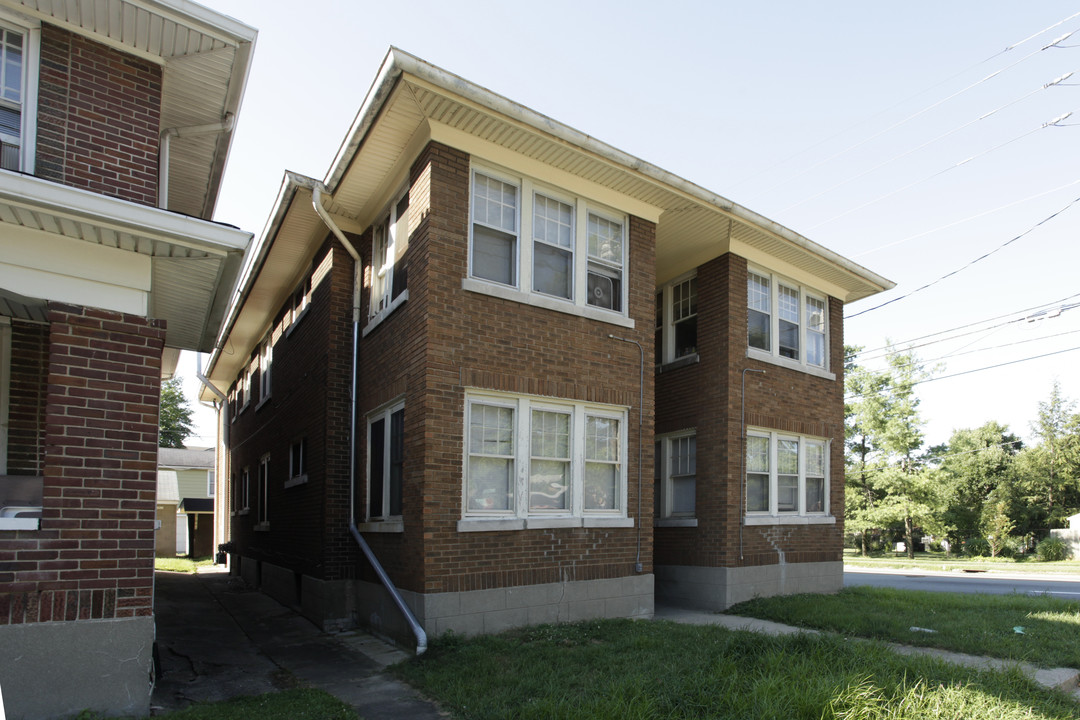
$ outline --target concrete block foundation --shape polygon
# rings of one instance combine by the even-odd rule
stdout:
[[[734,568],[687,566],[655,566],[657,602],[680,606],[716,611],[722,611],[736,604],[759,597],[805,593],[835,593],[843,587],[843,562],[820,562],[810,563],[780,564]]]

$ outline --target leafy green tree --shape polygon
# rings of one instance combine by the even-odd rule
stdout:
[[[192,411],[186,398],[183,393],[182,382],[178,377],[162,382],[161,388],[159,422],[159,447],[184,448],[184,440],[193,433],[192,417]]]
[[[1035,531],[1066,525],[1066,519],[1080,507],[1080,415],[1076,414],[1076,402],[1062,395],[1059,382],[1054,380],[1048,400],[1038,403],[1038,413],[1036,421],[1032,423],[1032,430],[1039,443],[1024,452],[1018,464],[1020,469],[1019,495],[1028,508],[1023,524]]]
[[[1015,475],[1014,460],[1022,444],[1017,436],[1009,432],[1007,426],[991,420],[979,428],[955,430],[940,460],[940,476],[945,504],[942,520],[954,542],[986,533],[983,525],[988,521],[987,508],[1004,502],[1004,512],[1011,519],[1015,519],[1012,504]]]
[[[910,558],[914,556],[914,534],[917,527],[937,530],[942,501],[932,471],[925,466],[920,453],[924,440],[915,386],[932,376],[912,350],[898,351],[888,346],[887,369],[876,372],[853,366],[849,371],[847,418],[847,506],[852,513],[848,528],[862,529],[865,538],[866,529],[900,526]]]

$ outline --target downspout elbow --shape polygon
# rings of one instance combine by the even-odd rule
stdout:
[[[235,115],[228,112],[220,122],[189,126],[173,127],[162,130],[160,134],[158,191],[158,209],[168,209],[170,153],[171,139],[175,137],[188,137],[209,134],[231,132],[235,123]]]

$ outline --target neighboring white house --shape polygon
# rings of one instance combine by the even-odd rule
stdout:
[[[1070,528],[1062,529],[1051,529],[1051,537],[1057,537],[1066,543],[1069,547],[1073,558],[1080,558],[1080,513],[1068,517]]]
[[[155,543],[155,554],[160,557],[179,555],[201,557],[213,554],[213,535],[215,480],[215,454],[213,449],[188,449],[160,448],[158,456],[158,492],[157,509],[158,531]]]

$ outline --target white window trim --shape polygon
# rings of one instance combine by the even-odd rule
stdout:
[[[207,496],[213,499],[216,495],[216,471],[212,469],[207,471]]]
[[[35,171],[36,139],[38,120],[38,101],[40,77],[40,54],[41,26],[38,20],[0,8],[0,23],[10,29],[22,32],[24,37],[23,50],[23,95],[20,105],[21,136],[20,141],[20,172],[32,175]]]
[[[630,240],[629,233],[629,216],[614,209],[532,179],[485,164],[473,163],[470,170],[468,274],[461,284],[465,290],[630,328],[634,328],[634,321],[629,315]],[[515,186],[518,190],[516,250],[516,284],[508,285],[473,275],[473,249],[472,187],[477,173]],[[574,220],[573,265],[573,281],[570,299],[548,295],[533,290],[533,250],[536,240],[532,233],[532,212],[536,193],[572,205]],[[623,257],[620,286],[620,311],[609,310],[587,303],[589,258],[587,222],[590,214],[621,224],[623,229]]]
[[[748,358],[799,371],[829,380],[835,380],[837,375],[829,370],[830,356],[831,325],[829,321],[829,299],[827,295],[780,275],[752,266],[748,266],[747,284],[751,273],[769,279],[770,303],[770,350],[749,347],[748,336],[746,342]],[[780,283],[799,292],[799,360],[781,356],[779,350],[779,312],[778,301]],[[806,363],[808,335],[805,310],[807,297],[812,297],[824,303],[825,322],[824,341],[824,364],[819,366]],[[747,298],[748,314],[749,310],[748,290],[744,290],[744,294]]]
[[[696,507],[697,503],[695,498],[695,513],[685,513],[673,514],[670,509],[673,502],[673,487],[671,481],[671,456],[670,447],[673,440],[697,436],[696,429],[690,429],[656,436],[655,441],[661,445],[661,455],[653,460],[660,472],[660,515],[654,519],[654,527],[697,527]],[[695,495],[698,484],[697,480],[698,474],[695,466]]]
[[[258,485],[256,495],[258,499],[257,516],[257,521],[254,530],[269,530],[270,526],[269,519],[269,506],[270,474],[269,467],[271,454],[267,453],[260,458],[257,470],[256,481]]]
[[[466,392],[463,419],[463,447],[461,496],[462,518],[458,524],[458,531],[463,532],[583,527],[634,527],[634,519],[628,517],[627,498],[628,444],[627,409],[623,407],[525,395],[470,390]],[[514,500],[512,509],[484,511],[468,509],[469,430],[472,404],[483,404],[507,407],[514,410],[514,440],[512,490]],[[529,482],[531,441],[531,416],[534,409],[570,413],[571,445],[569,507],[565,510],[529,511]],[[584,509],[585,438],[586,416],[608,417],[619,421],[620,459],[618,465],[616,499],[617,508],[612,510]]]
[[[660,328],[662,341],[661,356],[654,359],[655,365],[661,365],[691,361],[699,357],[697,351],[675,358],[675,327],[673,301],[673,288],[697,276],[696,269],[678,277],[662,286],[657,294],[661,296],[662,304],[662,323]],[[699,317],[701,312],[697,312],[694,317]]]
[[[247,515],[250,511],[250,467],[244,467],[241,471],[238,479],[239,485],[237,492],[237,502],[238,506],[235,510],[235,515]]]
[[[389,515],[390,495],[389,474],[390,470],[392,438],[391,427],[391,416],[405,407],[405,399],[398,399],[369,414],[367,418],[367,443],[369,448],[366,462],[367,492],[364,506],[365,522],[357,525],[362,531],[374,526],[380,526],[380,532],[400,532],[404,531],[402,515]],[[383,455],[383,476],[382,516],[370,516],[371,489],[373,481],[370,458],[371,429],[373,422],[384,420]],[[387,530],[385,526],[393,525],[397,529]]]
[[[312,276],[309,274],[302,280],[294,290],[291,296],[289,314],[289,321],[285,330],[285,337],[290,336],[302,318],[306,316],[311,302],[312,291],[311,284]]]
[[[831,451],[832,439],[802,435],[760,428],[747,428],[746,437],[763,437],[769,439],[769,511],[751,511],[746,508],[747,478],[749,471],[744,462],[742,485],[744,516],[744,525],[831,524],[835,524],[836,518],[831,514],[830,491],[832,482]],[[780,439],[799,441],[799,460],[797,497],[799,507],[797,511],[789,512],[778,512],[777,475],[778,471],[777,454],[778,443]],[[824,509],[819,512],[807,512],[805,508],[806,476],[806,454],[803,444],[809,441],[823,443],[825,468],[823,495]],[[747,447],[743,447],[743,454],[747,453]]]
[[[260,348],[259,359],[259,391],[260,397],[256,407],[256,411],[260,408],[271,398],[272,382],[273,346],[272,338],[269,335],[264,341]]]
[[[290,444],[289,455],[289,471],[290,477],[284,484],[284,488],[289,488],[304,484],[308,482],[307,466],[308,455],[307,442],[307,437],[302,437],[293,440]],[[293,469],[296,449],[299,444],[301,451],[301,465],[303,472],[297,475],[293,475]]]
[[[397,217],[398,205],[410,192],[410,187],[406,186],[394,195],[388,207],[378,216],[379,220],[372,225],[372,242],[371,288],[369,292],[368,321],[362,331],[362,336],[366,336],[387,317],[408,300],[408,287],[404,288],[397,297],[393,297],[393,274],[396,266],[397,246],[403,239],[398,235],[401,230],[401,218]],[[383,227],[386,234],[385,256],[395,261],[384,261],[383,267],[379,268],[374,267],[376,231],[379,226]],[[408,214],[405,219],[404,231],[406,235],[403,241],[408,242],[409,220]],[[380,283],[376,284],[376,276],[381,272]]]

